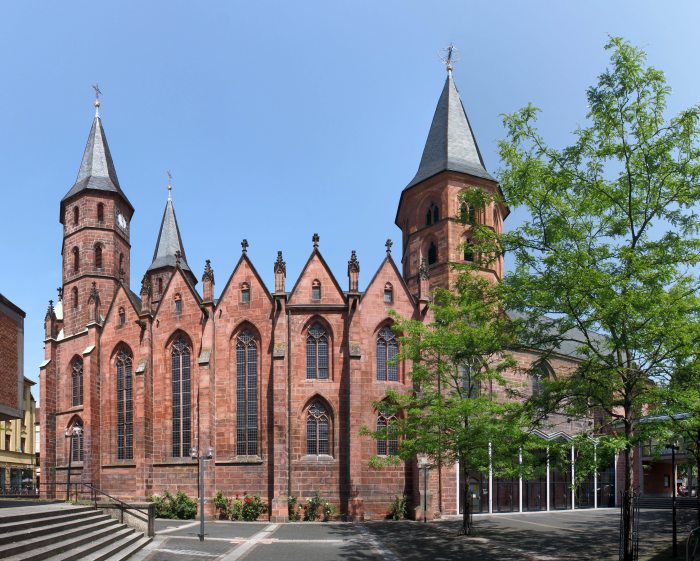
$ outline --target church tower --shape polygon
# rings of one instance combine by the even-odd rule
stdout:
[[[60,202],[60,221],[63,226],[62,269],[64,335],[69,336],[85,330],[87,324],[92,320],[99,321],[106,313],[121,278],[128,288],[130,279],[130,253],[129,226],[134,210],[120,186],[99,114],[99,101],[95,101],[96,113],[88,139],[76,182]]]
[[[448,262],[469,262],[470,255],[459,248],[460,244],[469,241],[469,226],[456,221],[461,213],[459,195],[462,191],[477,188],[496,193],[499,188],[496,180],[488,173],[448,64],[448,75],[435,112],[417,173],[401,194],[395,222],[402,231],[403,250],[402,254],[403,276],[412,293],[419,294],[419,270],[424,258],[428,267],[431,288],[450,288],[457,276],[449,267]],[[490,208],[479,209],[474,213],[479,222],[502,232],[503,222],[509,212],[507,206],[491,204]],[[502,276],[502,257],[491,269],[485,269],[480,273],[494,280]]]

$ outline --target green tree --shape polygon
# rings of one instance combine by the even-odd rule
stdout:
[[[495,475],[517,475],[519,471],[518,455],[529,435],[521,430],[520,403],[507,401],[513,386],[506,380],[505,373],[516,369],[517,363],[508,352],[515,339],[517,325],[504,314],[499,301],[497,285],[477,274],[480,266],[497,253],[483,251],[473,265],[451,265],[460,270],[453,290],[438,289],[433,294],[433,303],[429,306],[434,318],[430,323],[405,319],[393,312],[401,346],[396,361],[406,360],[411,366],[409,374],[414,387],[408,394],[387,390],[387,399],[373,403],[377,409],[396,415],[397,421],[386,429],[372,430],[363,426],[361,433],[382,440],[399,435],[398,448],[395,455],[372,457],[370,467],[377,469],[421,456],[429,458],[435,468],[458,464],[467,481],[470,470],[487,474],[490,467]],[[472,534],[469,493],[465,492],[462,534]],[[483,198],[484,194],[472,193],[470,201]],[[479,249],[486,249],[486,238]]]
[[[526,208],[532,218],[502,238],[503,248],[514,253],[517,268],[503,279],[505,303],[526,317],[523,343],[556,352],[562,343],[574,344],[582,361],[571,373],[548,382],[538,405],[546,413],[559,409],[572,416],[582,416],[593,407],[603,411],[614,431],[626,463],[624,508],[631,517],[633,450],[645,431],[635,421],[652,397],[654,375],[672,364],[687,342],[689,316],[698,284],[692,272],[700,257],[697,237],[699,218],[692,209],[699,199],[698,106],[694,106],[669,119],[665,117],[667,99],[671,91],[662,72],[646,65],[644,51],[612,36],[605,48],[612,51],[610,67],[600,75],[597,84],[587,90],[588,122],[574,131],[574,144],[561,150],[550,147],[534,126],[539,110],[531,105],[503,118],[508,136],[499,142],[501,187],[509,204]],[[625,528],[624,559],[632,559],[632,526]],[[557,318],[543,323],[542,316]]]

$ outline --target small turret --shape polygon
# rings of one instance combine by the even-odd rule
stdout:
[[[204,272],[202,279],[203,285],[203,302],[213,302],[213,287],[215,283],[214,280],[214,272],[210,265],[210,260],[206,260],[206,264]]]
[[[285,292],[286,264],[283,260],[282,255],[282,251],[278,251],[277,259],[274,265],[275,283],[275,294],[284,294]]]
[[[348,262],[349,291],[350,292],[354,293],[358,292],[360,266],[356,256],[356,251],[352,250],[351,254],[351,258]]]
[[[45,316],[45,320],[44,324],[45,330],[45,339],[55,338],[57,331],[56,325],[57,321],[57,317],[55,313],[52,300],[50,300],[47,312]]]

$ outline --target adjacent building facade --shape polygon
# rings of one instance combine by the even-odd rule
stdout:
[[[409,391],[408,365],[389,363],[398,348],[388,311],[429,322],[428,297],[431,288],[451,286],[455,274],[446,263],[471,258],[457,247],[469,238],[469,226],[460,223],[459,192],[472,187],[496,192],[497,182],[487,171],[452,76],[448,74],[433,120],[418,172],[399,197],[396,221],[403,239],[397,252],[388,240],[385,255],[364,291],[359,291],[360,262],[354,251],[348,251],[347,279],[341,283],[323,258],[319,236],[314,233],[308,259],[299,277],[288,283],[283,255],[271,256],[262,266],[274,269],[275,285],[267,288],[249,254],[246,240],[231,274],[217,285],[210,261],[199,265],[200,274],[188,263],[171,196],[166,203],[151,266],[144,272],[134,272],[142,280],[137,294],[131,290],[130,223],[135,210],[120,186],[99,115],[94,119],[77,180],[59,204],[63,236],[63,290],[56,305],[50,302],[45,319],[45,360],[41,366],[41,421],[42,486],[66,481],[70,443],[64,433],[77,424],[83,427],[80,437],[73,436],[72,481],[89,482],[110,495],[135,500],[178,486],[192,496],[213,496],[219,489],[229,496],[245,492],[261,494],[271,505],[271,520],[286,520],[288,494],[310,497],[317,488],[352,519],[385,516],[393,495],[407,493],[418,506],[421,488],[415,461],[376,472],[367,468],[370,456],[390,453],[395,443],[358,436],[361,426],[392,422],[371,405],[390,389]],[[511,508],[549,509],[548,492],[538,480],[538,501],[528,499],[529,482],[500,482],[481,475],[462,490],[476,484],[480,511],[508,500]],[[441,480],[443,513],[457,513],[460,488],[457,466],[444,469]],[[497,203],[476,212],[476,219],[501,233],[509,208]],[[192,447],[214,447],[213,460],[205,462],[205,489],[198,489],[197,464],[188,457]],[[556,437],[567,437],[584,425],[561,418]],[[565,355],[552,359],[547,367],[564,371],[574,363]],[[541,357],[524,350],[517,358],[525,370]],[[503,263],[480,273],[495,280],[503,274]],[[511,373],[512,381],[532,385],[524,371]],[[430,475],[429,496],[438,494],[438,476]],[[567,474],[552,474],[551,486],[565,482]],[[439,502],[430,499],[429,512]]]
[[[23,415],[24,393],[24,320],[26,316],[24,311],[0,294],[0,341],[2,341],[2,351],[0,351],[0,421],[8,421],[14,419],[21,419]]]

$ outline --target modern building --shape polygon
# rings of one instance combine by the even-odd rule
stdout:
[[[42,483],[66,482],[71,437],[73,481],[89,482],[112,496],[133,500],[179,486],[193,497],[199,494],[196,463],[189,458],[190,447],[214,447],[214,459],[205,463],[205,495],[259,493],[271,504],[271,520],[286,520],[288,494],[310,497],[317,488],[352,519],[384,517],[395,494],[407,493],[415,505],[420,504],[416,461],[376,472],[368,468],[368,458],[391,450],[391,444],[359,436],[360,427],[392,421],[371,405],[390,388],[406,393],[411,387],[406,364],[389,364],[397,349],[389,309],[408,317],[431,322],[427,304],[430,288],[451,286],[455,277],[447,262],[470,260],[471,253],[458,250],[459,243],[469,240],[470,226],[460,223],[459,193],[468,188],[498,191],[497,181],[488,173],[453,78],[449,73],[437,105],[417,174],[397,195],[396,221],[402,240],[396,253],[388,240],[385,259],[375,266],[365,290],[359,291],[360,258],[348,248],[347,280],[342,285],[322,255],[320,237],[314,233],[308,259],[299,277],[288,284],[283,254],[261,258],[274,271],[275,287],[266,287],[244,239],[238,262],[220,265],[233,268],[217,292],[212,263],[200,264],[201,277],[188,262],[171,195],[166,201],[151,265],[135,277],[142,279],[137,293],[131,290],[131,221],[135,210],[126,194],[139,186],[120,186],[99,113],[95,116],[76,181],[59,203],[59,219],[62,225],[62,297],[55,307],[51,301],[45,319],[45,360],[41,366],[41,441]],[[567,508],[566,473],[552,474],[552,482],[489,481],[488,475],[475,474],[468,485],[478,485],[478,508]],[[444,513],[457,513],[460,484],[457,465],[430,476],[429,495],[439,494]],[[477,211],[474,218],[500,232],[510,210],[500,203]],[[584,422],[558,418],[554,439],[582,430]],[[561,373],[574,364],[575,357],[561,353],[545,366]],[[542,356],[525,350],[516,357],[525,369]],[[480,274],[496,280],[504,273],[501,261]],[[535,381],[522,372],[512,372],[510,378],[531,388]],[[80,436],[66,435],[76,424],[83,428]],[[536,502],[526,493],[539,492]]]
[[[36,404],[31,389],[36,383],[24,378],[23,383],[21,418],[9,420],[0,421],[0,488],[11,493],[19,493],[21,489],[25,491],[34,489],[36,485],[36,459],[35,452],[36,438],[35,434]]]
[[[2,349],[0,353],[0,421],[23,418],[24,388],[24,319],[27,314],[0,293],[0,341],[2,341]]]

